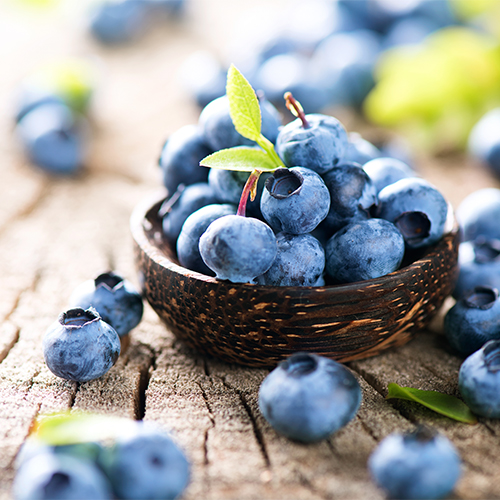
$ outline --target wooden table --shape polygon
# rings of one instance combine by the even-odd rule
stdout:
[[[474,426],[457,423],[412,403],[385,401],[389,382],[457,395],[457,372],[462,360],[450,354],[441,335],[424,331],[406,346],[371,359],[349,363],[363,389],[363,402],[356,418],[348,426],[329,439],[313,445],[299,445],[276,434],[261,416],[256,402],[259,385],[268,372],[224,364],[191,351],[173,338],[147,305],[143,322],[132,332],[132,344],[107,375],[97,380],[80,384],[64,381],[52,375],[44,364],[40,344],[46,329],[67,306],[68,297],[75,286],[107,269],[116,269],[137,284],[128,219],[136,204],[159,187],[162,179],[155,163],[164,139],[182,125],[197,122],[198,111],[176,77],[183,59],[199,47],[220,50],[228,44],[243,19],[256,19],[243,14],[247,8],[263,8],[269,1],[193,0],[184,22],[162,24],[137,43],[113,49],[101,47],[85,34],[83,6],[74,10],[64,7],[36,15],[3,1],[0,11],[0,234],[0,498],[10,498],[14,458],[37,414],[72,408],[155,421],[171,431],[192,462],[192,479],[183,499],[243,500],[384,498],[370,480],[366,466],[368,456],[380,440],[393,431],[412,429],[417,421],[433,425],[451,439],[462,455],[465,471],[455,491],[454,499],[500,498],[500,422],[482,419]],[[28,164],[12,132],[12,94],[21,79],[43,63],[68,55],[96,58],[101,74],[92,108],[87,169],[75,178],[52,178]],[[436,184],[455,206],[469,193],[481,187],[499,185],[482,167],[461,155],[434,159],[418,156],[416,162],[424,176]],[[356,122],[347,121],[345,126],[352,131]]]

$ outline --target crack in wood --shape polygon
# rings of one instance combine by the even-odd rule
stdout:
[[[208,447],[209,431],[215,427],[215,418],[209,400],[208,396],[205,390],[200,382],[196,382],[200,390],[205,404],[208,412],[208,417],[211,423],[210,427],[206,428],[204,434],[203,447],[203,451],[204,455],[203,458],[203,462],[204,466],[210,465],[209,464],[208,451]]]
[[[263,434],[259,427],[255,416],[252,411],[251,407],[244,394],[244,392],[228,383],[225,377],[220,377],[224,386],[234,392],[238,396],[241,403],[250,421],[253,431],[254,436],[256,440],[264,460],[267,468],[270,469],[271,467],[271,463],[265,442]]]

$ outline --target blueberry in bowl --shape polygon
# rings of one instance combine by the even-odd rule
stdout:
[[[164,231],[162,207],[169,206],[169,193],[163,189],[137,206],[131,217],[131,229],[135,246],[135,258],[143,295],[171,332],[193,348],[226,361],[257,367],[273,367],[297,351],[320,355],[342,362],[373,356],[391,347],[403,344],[428,323],[454,288],[458,274],[457,260],[459,240],[458,225],[451,209],[442,205],[433,188],[417,180],[410,186],[419,196],[389,197],[393,213],[402,210],[391,222],[392,212],[382,221],[373,218],[372,208],[377,202],[376,192],[364,197],[364,188],[350,190],[360,200],[367,199],[361,235],[368,241],[380,241],[383,234],[387,244],[383,251],[355,252],[350,259],[353,266],[366,257],[365,273],[355,273],[336,281],[332,274],[333,248],[324,259],[321,244],[331,237],[321,223],[329,214],[333,196],[327,183],[318,172],[299,165],[287,167],[270,140],[264,136],[258,100],[247,81],[232,67],[228,73],[228,93],[231,117],[239,133],[256,143],[258,147],[240,145],[216,151],[199,162],[204,167],[245,172],[247,177],[235,215],[224,215],[203,223],[203,233],[193,232],[187,242],[189,252],[196,250],[196,238],[201,259],[214,274],[207,274],[182,266],[176,246]],[[427,244],[409,245],[402,228],[411,234],[420,230],[406,215],[417,211],[417,222],[423,220],[430,227],[423,234]],[[259,196],[258,181],[261,175],[270,174],[260,196],[262,220],[246,214],[246,202]],[[297,116],[305,115],[301,105],[288,94],[287,107]],[[337,248],[356,246],[347,239]],[[364,176],[363,185],[370,185],[368,177],[356,166]],[[339,165],[346,165],[339,157]],[[335,211],[341,204],[334,203]]]

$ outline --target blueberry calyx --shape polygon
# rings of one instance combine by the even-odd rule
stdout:
[[[431,223],[428,217],[425,213],[416,211],[410,211],[403,213],[393,221],[394,223],[403,235],[406,241],[412,245],[420,243],[430,235]]]
[[[474,261],[479,264],[484,264],[499,260],[500,256],[500,240],[494,239],[487,239],[483,237],[479,237],[474,240],[473,245],[474,257]]]
[[[297,171],[292,171],[286,168],[279,168],[274,171],[273,175],[266,179],[265,186],[271,196],[276,199],[285,199],[295,194],[299,193],[303,183],[303,176]]]
[[[464,299],[464,303],[467,307],[479,309],[484,310],[491,308],[499,297],[499,293],[497,289],[487,286],[476,286]]]
[[[483,356],[484,362],[486,367],[489,372],[496,372],[500,371],[500,340],[489,340],[483,348]]]
[[[421,443],[425,443],[433,441],[438,434],[438,432],[433,428],[423,424],[419,424],[414,431],[409,432],[404,435],[403,438],[405,442],[413,441],[417,441]]]
[[[120,283],[123,287],[124,278],[112,271],[108,271],[110,272],[103,273],[96,277],[94,281],[95,288],[101,287],[105,287],[111,291],[117,288]]]
[[[305,375],[307,375],[315,371],[318,366],[318,362],[315,356],[308,353],[295,353],[287,359],[281,363],[281,366],[290,377],[299,378]]]
[[[100,320],[101,318],[95,309],[91,307],[85,310],[85,309],[77,307],[78,308],[73,308],[61,313],[58,319],[59,323],[64,326],[68,328],[80,328],[89,323],[95,322]]]

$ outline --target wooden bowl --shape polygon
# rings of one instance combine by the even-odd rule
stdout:
[[[451,210],[446,234],[437,244],[422,251],[418,258],[399,270],[379,278],[343,285],[316,287],[280,287],[238,284],[220,280],[181,267],[176,259],[175,252],[161,237],[161,221],[157,214],[166,193],[162,192],[138,205],[131,216],[131,227],[135,245],[135,259],[144,296],[170,331],[190,346],[225,361],[256,367],[272,367],[296,351],[308,351],[329,357],[342,362],[374,356],[391,347],[402,345],[431,320],[453,288],[458,274],[457,258],[459,241],[458,226]]]

